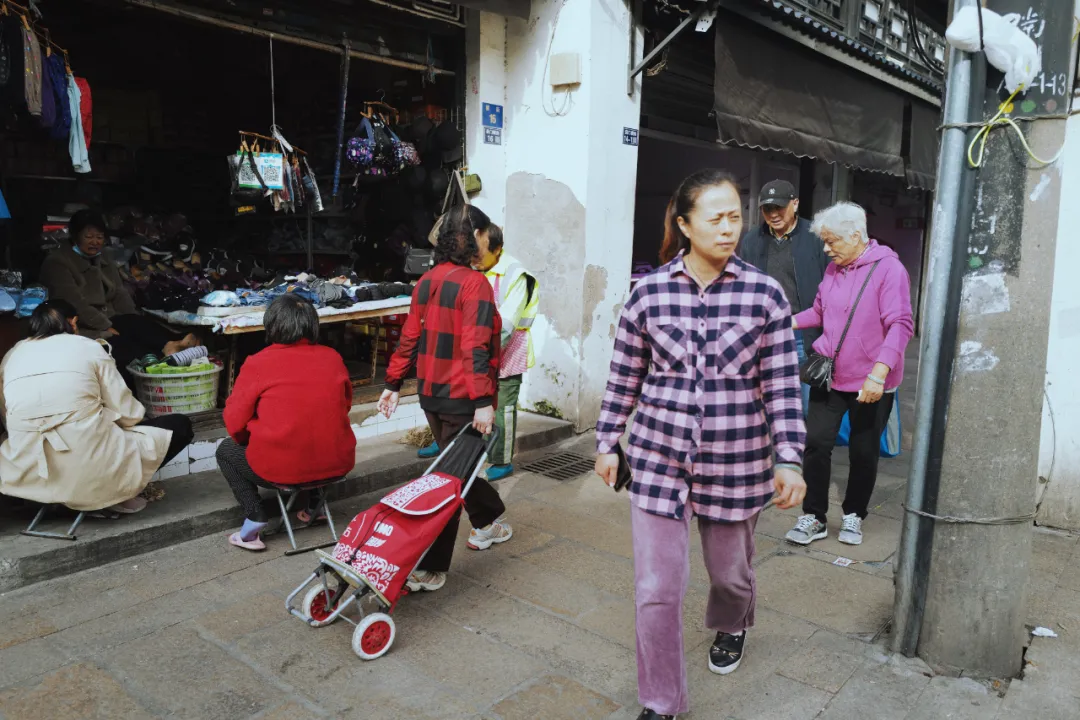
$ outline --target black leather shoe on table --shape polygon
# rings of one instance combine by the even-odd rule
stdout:
[[[642,710],[642,711],[637,720],[675,720],[676,715],[661,715],[650,709],[646,708]]]
[[[726,675],[735,671],[741,662],[746,635],[745,631],[738,635],[732,635],[719,631],[709,651],[709,670],[715,674]]]

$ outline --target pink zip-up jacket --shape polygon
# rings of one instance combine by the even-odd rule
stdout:
[[[914,333],[913,315],[910,297],[910,277],[895,252],[870,239],[869,246],[860,258],[844,269],[832,263],[827,269],[812,307],[797,315],[795,320],[799,329],[822,328],[824,334],[812,345],[815,352],[832,358],[856,298],[874,262],[880,261],[859,303],[850,328],[834,367],[833,389],[844,392],[859,392],[877,361],[891,368],[885,384],[886,391],[896,389],[903,380],[905,350]]]

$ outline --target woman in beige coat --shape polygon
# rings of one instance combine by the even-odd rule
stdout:
[[[191,442],[193,435],[190,420],[181,414],[144,421],[144,408],[134,399],[103,343],[78,335],[75,309],[63,300],[41,304],[30,319],[31,337],[17,344],[0,362],[0,405],[8,434],[0,449],[0,493],[44,504],[61,504],[78,511],[110,510],[122,513],[138,512],[146,502],[137,497],[160,466],[167,462]]]

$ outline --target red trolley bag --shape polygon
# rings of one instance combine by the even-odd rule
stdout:
[[[342,535],[333,551],[334,559],[349,566],[371,586],[391,608],[395,605],[410,574],[462,504],[461,479],[439,472],[433,472],[414,480],[383,498],[378,504],[356,516]]]

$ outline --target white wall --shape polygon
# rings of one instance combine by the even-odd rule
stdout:
[[[640,109],[640,84],[631,97],[627,92],[631,15],[626,0],[533,0],[530,20],[505,19],[483,13],[470,21],[468,43],[468,165],[484,182],[484,191],[474,202],[495,218],[504,217],[507,251],[523,262],[538,278],[541,296],[540,313],[533,330],[538,364],[526,377],[521,406],[552,411],[573,421],[580,431],[595,425],[610,360],[615,323],[629,289],[637,148],[622,143],[623,127],[638,128]],[[548,54],[579,53],[583,80],[569,95],[548,83]],[[484,145],[479,112],[483,102],[495,102],[501,91],[505,103],[502,149]]]
[[[506,160],[506,127],[502,145],[485,144],[481,113],[484,102],[506,106],[506,18],[497,14],[482,12],[469,12],[466,34],[467,77],[466,82],[466,140],[468,168],[470,172],[479,175],[483,186],[481,191],[471,201],[486,213],[500,226],[505,222]]]
[[[1065,150],[1058,164],[1062,174],[1061,196],[1063,200],[1060,205],[1048,347],[1047,370],[1040,449],[1038,496],[1041,501],[1037,518],[1039,524],[1080,531],[1080,284],[1075,280],[1076,268],[1080,266],[1080,244],[1075,236],[1074,208],[1065,200],[1080,197],[1080,115],[1068,119]],[[1080,100],[1073,100],[1073,110],[1080,110]]]

